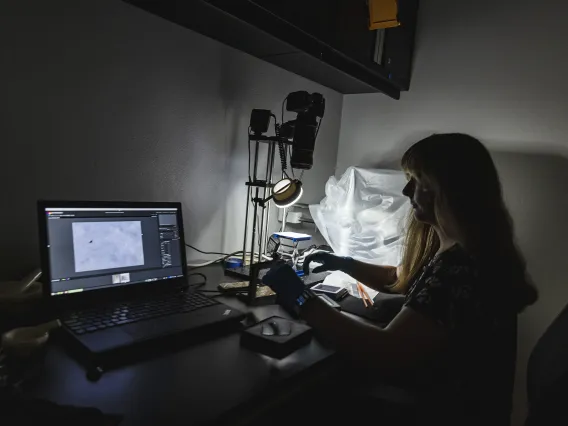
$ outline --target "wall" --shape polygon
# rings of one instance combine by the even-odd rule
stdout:
[[[564,182],[568,182],[568,158],[562,156],[549,154],[524,154],[500,151],[494,151],[493,155],[500,173],[507,203],[515,221],[518,242],[527,260],[530,273],[539,290],[539,301],[520,316],[518,350],[516,407],[514,419],[516,424],[521,425],[525,410],[525,382],[526,364],[534,344],[546,328],[568,302],[568,266],[565,259],[566,253],[565,245],[568,240],[568,226],[565,221],[568,216],[568,199],[562,195]]]
[[[37,199],[156,200],[183,202],[187,241],[207,250],[237,250],[241,248],[246,193],[244,184],[247,174],[247,129],[252,108],[264,108],[279,112],[285,95],[294,90],[320,91],[327,99],[326,116],[317,141],[315,167],[305,174],[305,202],[317,202],[322,198],[325,181],[335,170],[342,97],[337,93],[117,0],[77,1],[10,0],[2,2],[0,21],[0,49],[3,61],[0,68],[1,118],[0,188],[3,207],[0,211],[0,278],[20,276],[38,264],[35,203]]]
[[[519,347],[519,371],[524,372],[526,359],[537,337],[568,300],[567,263],[562,257],[568,234],[568,208],[563,194],[567,175],[568,121],[565,117],[568,109],[568,61],[565,57],[564,41],[568,36],[568,28],[563,21],[568,12],[567,3],[555,2],[469,0],[465,1],[432,0],[421,2],[416,52],[411,89],[399,102],[380,95],[353,95],[344,97],[337,171],[341,174],[350,165],[397,165],[401,155],[410,144],[431,133],[456,131],[469,133],[480,138],[492,148],[503,179],[504,189],[517,226],[519,242],[527,258],[530,271],[541,292],[541,301],[522,316]],[[515,424],[522,418],[524,409],[524,377],[519,373],[516,392]]]

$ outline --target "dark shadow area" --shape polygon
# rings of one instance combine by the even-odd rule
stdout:
[[[520,424],[524,416],[523,410],[526,406],[526,370],[528,358],[537,340],[568,301],[568,264],[565,257],[568,238],[568,198],[564,195],[566,182],[568,182],[568,159],[560,155],[531,153],[516,153],[504,151],[492,151],[493,156],[501,177],[504,195],[514,221],[518,243],[526,258],[528,269],[539,291],[539,301],[519,317],[517,374],[515,390],[515,408],[512,425]]]

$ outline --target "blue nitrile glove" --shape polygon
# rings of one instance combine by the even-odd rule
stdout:
[[[340,257],[327,252],[317,252],[307,256],[304,261],[303,266],[304,275],[308,275],[310,272],[309,266],[311,261],[312,262],[322,263],[322,265],[314,268],[313,273],[339,270],[349,274],[350,267],[354,260],[350,257]]]
[[[270,269],[262,279],[263,283],[271,288],[277,295],[276,302],[289,312],[291,313],[296,312],[298,304],[297,301],[305,289],[305,286],[303,282],[297,275],[295,271],[288,264],[281,264]]]

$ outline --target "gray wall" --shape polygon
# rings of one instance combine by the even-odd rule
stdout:
[[[500,151],[494,151],[493,155],[500,173],[507,203],[514,218],[518,242],[527,260],[529,270],[539,290],[539,301],[520,316],[519,323],[516,405],[514,423],[520,425],[525,411],[525,383],[526,363],[535,342],[568,301],[568,265],[566,261],[566,241],[568,241],[568,225],[566,221],[568,214],[568,200],[563,194],[563,188],[568,180],[568,159],[562,156],[547,154],[523,154]]]
[[[480,138],[494,150],[508,202],[515,220],[519,242],[527,258],[530,271],[541,292],[540,302],[522,315],[519,348],[519,372],[516,394],[515,425],[522,418],[524,410],[524,379],[525,361],[536,339],[568,300],[568,263],[563,259],[568,233],[568,207],[564,193],[568,170],[564,156],[568,149],[568,121],[565,114],[568,109],[568,66],[564,44],[568,34],[565,18],[568,14],[568,4],[560,2],[466,0],[468,1],[431,0],[421,2],[416,52],[411,90],[398,102],[380,95],[353,95],[344,97],[337,172],[341,173],[350,165],[390,165],[398,163],[401,155],[411,143],[434,132],[456,131],[469,133]]]
[[[187,241],[210,251],[241,249],[247,169],[247,129],[252,108],[267,108],[279,113],[282,101],[289,92],[297,90],[320,91],[327,99],[327,112],[317,141],[315,167],[305,174],[305,202],[317,202],[322,198],[326,179],[334,173],[343,96],[337,93],[117,0],[10,0],[2,2],[0,18],[0,50],[3,56],[0,71],[0,139],[2,146],[0,157],[0,191],[3,197],[0,218],[0,278],[17,277],[38,264],[35,204],[37,199],[159,200],[183,202]]]

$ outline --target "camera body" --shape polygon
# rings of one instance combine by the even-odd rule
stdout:
[[[308,93],[306,90],[289,93],[285,100],[287,111],[296,113],[297,117],[276,127],[278,137],[284,138],[292,142],[292,153],[290,161],[291,167],[295,169],[309,170],[313,165],[313,154],[315,147],[315,143],[321,121],[325,112],[325,98],[319,93]],[[250,131],[256,135],[260,135],[265,134],[268,130],[271,118],[276,116],[270,111],[262,109],[254,109],[251,114],[250,121]],[[281,143],[281,157],[286,155]],[[283,161],[285,164],[285,156]]]
[[[286,101],[286,107],[287,111],[294,112],[298,114],[305,113],[310,111],[317,117],[322,118],[325,111],[325,99],[320,93],[314,93],[310,94],[306,91],[296,91],[298,92],[293,92],[288,95]]]
[[[282,125],[281,130],[281,135],[293,140],[291,163],[292,168],[298,169],[309,170],[313,165],[313,154],[315,147],[315,142],[319,128],[318,117],[321,121],[325,112],[325,99],[320,93],[314,93],[310,94],[305,91],[291,92],[286,99],[286,110],[297,113],[297,118]]]

